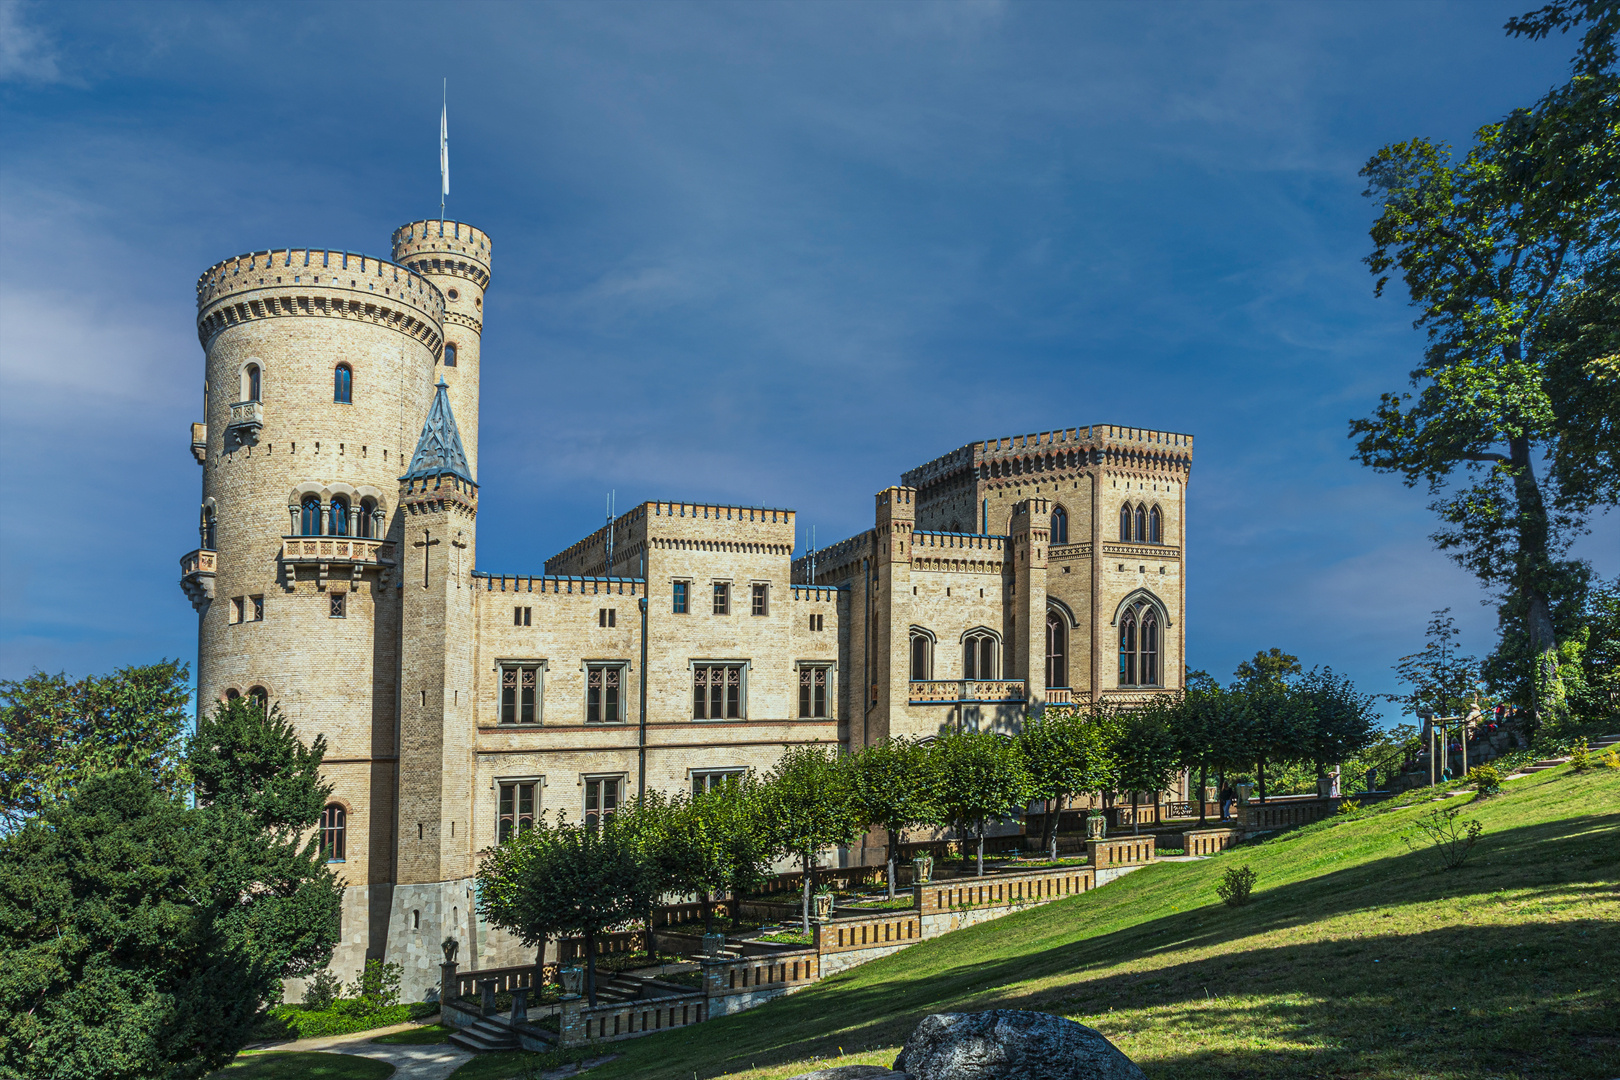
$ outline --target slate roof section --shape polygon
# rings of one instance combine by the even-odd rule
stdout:
[[[447,385],[441,378],[436,387],[436,395],[425,422],[423,430],[407,471],[399,480],[428,479],[451,475],[476,485],[470,473],[470,468],[447,395]]]

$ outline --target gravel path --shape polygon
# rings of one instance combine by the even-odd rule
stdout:
[[[418,1028],[420,1024],[403,1024],[344,1035],[300,1040],[258,1047],[270,1051],[313,1051],[346,1054],[387,1062],[396,1068],[391,1080],[446,1080],[454,1070],[472,1058],[473,1054],[447,1043],[411,1045],[405,1044],[380,1044],[369,1041],[381,1035]]]

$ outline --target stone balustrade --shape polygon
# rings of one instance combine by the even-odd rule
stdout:
[[[1235,846],[1242,839],[1243,830],[1235,828],[1222,829],[1193,830],[1181,834],[1184,853],[1189,856],[1208,856]]]
[[[1022,702],[1028,697],[1024,680],[914,680],[909,683],[908,702],[914,705],[976,703],[982,704]]]
[[[708,1003],[702,991],[589,1006],[584,998],[570,995],[563,999],[561,1008],[559,1042],[563,1047],[574,1047],[594,1043],[615,1041],[698,1023],[708,1018]]]
[[[712,998],[774,990],[785,991],[815,982],[820,976],[819,954],[815,948],[778,951],[739,957],[705,958],[701,961],[705,992]]]
[[[1143,836],[1104,840],[1092,840],[1087,842],[1087,852],[1093,871],[1123,866],[1142,865],[1155,861],[1155,837]]]
[[[456,981],[456,997],[461,998],[476,996],[480,982],[493,981],[493,992],[497,994],[510,992],[519,989],[534,991],[540,989],[535,984],[536,965],[529,964],[499,968],[470,970],[465,972],[457,970],[454,974]],[[558,964],[546,963],[543,982],[556,981]]]
[[[1305,825],[1337,814],[1342,798],[1294,797],[1283,796],[1273,798],[1264,803],[1253,802],[1239,808],[1239,815],[1244,827],[1251,831],[1268,831]]]
[[[200,613],[214,597],[218,555],[215,550],[197,549],[181,557],[180,564],[182,573],[181,588],[195,609]]]
[[[919,913],[915,909],[853,919],[843,918],[813,926],[815,950],[822,954],[893,945],[912,943],[922,938],[922,926]]]
[[[262,429],[264,421],[263,404],[258,401],[245,401],[230,404],[227,428],[227,437],[236,439],[240,443],[248,442]]]
[[[996,906],[1012,906],[1043,903],[1088,891],[1096,886],[1094,874],[1091,867],[1065,867],[1021,874],[1000,873],[984,877],[956,878],[913,886],[917,910],[924,915],[963,909]]]
[[[281,558],[285,564],[358,564],[362,566],[393,566],[392,552],[393,544],[389,540],[334,536],[288,536],[283,538]]]

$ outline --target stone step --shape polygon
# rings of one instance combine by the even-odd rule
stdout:
[[[456,1045],[474,1052],[486,1052],[517,1049],[519,1044],[516,1036],[508,1027],[485,1017],[467,1028],[458,1030],[449,1036],[448,1041]]]

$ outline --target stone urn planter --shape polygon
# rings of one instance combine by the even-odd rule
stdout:
[[[578,996],[583,992],[584,969],[578,966],[563,968],[558,972],[564,995]]]
[[[912,860],[914,872],[914,884],[928,884],[932,879],[933,859],[932,855],[919,855]]]
[[[824,922],[830,918],[833,906],[834,898],[832,892],[819,892],[812,895],[811,900],[811,914],[813,919]]]
[[[1107,826],[1107,818],[1097,812],[1087,818],[1087,840],[1102,840],[1106,838]]]
[[[704,956],[719,957],[725,954],[727,942],[727,935],[723,933],[711,933],[703,935],[702,949]]]

